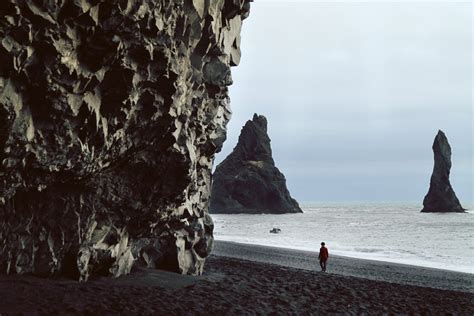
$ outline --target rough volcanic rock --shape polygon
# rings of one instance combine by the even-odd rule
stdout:
[[[297,213],[302,212],[296,200],[291,197],[286,185],[286,180],[284,176],[275,165],[270,144],[270,139],[267,133],[267,121],[265,117],[254,114],[253,119],[246,122],[239,137],[238,143],[231,154],[222,162],[218,165],[213,175],[210,213]]]
[[[422,212],[462,212],[464,211],[450,184],[449,178],[451,166],[451,148],[445,135],[440,129],[436,136],[432,147],[434,154],[434,167],[430,182],[430,187],[428,192],[424,199]]]
[[[2,0],[0,10],[0,272],[5,273],[30,273],[47,276],[67,273],[84,281],[91,275],[119,275],[128,273],[133,265],[138,263],[188,274],[200,274],[213,242],[213,223],[208,213],[211,170],[215,152],[219,151],[225,138],[225,129],[230,116],[228,87],[231,82],[230,67],[239,63],[241,22],[249,13],[249,0]]]

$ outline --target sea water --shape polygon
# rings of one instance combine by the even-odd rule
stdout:
[[[474,253],[474,205],[462,205],[469,208],[467,213],[420,213],[421,206],[416,203],[315,203],[302,205],[304,213],[276,215],[262,214],[255,215],[243,214],[234,214],[230,215],[218,214],[212,215],[215,224],[214,235],[216,240],[230,241],[313,251],[317,252],[323,240],[332,254],[367,259],[415,265],[470,273],[474,273],[473,261]],[[280,228],[281,232],[277,234],[268,232],[273,228]]]

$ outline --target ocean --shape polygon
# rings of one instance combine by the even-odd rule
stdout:
[[[468,213],[448,213],[444,214],[428,213],[420,213],[421,208],[418,203],[312,203],[301,206],[305,213],[276,215],[264,214],[251,215],[245,214],[213,214],[215,239],[221,240],[313,251],[319,251],[320,243],[324,240],[331,254],[382,261],[414,265],[469,273],[474,274],[474,205],[462,205],[468,209]],[[282,231],[278,234],[270,233],[271,228],[278,228]]]

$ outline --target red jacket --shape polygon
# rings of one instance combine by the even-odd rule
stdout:
[[[320,260],[323,261],[327,260],[329,256],[328,251],[328,249],[324,246],[320,248],[319,257]]]

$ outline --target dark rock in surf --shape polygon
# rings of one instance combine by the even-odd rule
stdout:
[[[286,185],[286,180],[284,176],[275,165],[272,155],[269,137],[267,133],[267,121],[265,117],[255,114],[252,120],[247,121],[241,132],[238,143],[231,154],[217,167],[213,175],[210,209],[210,213],[270,213],[274,214],[289,213],[298,213],[302,212],[296,200],[291,197]]]
[[[424,199],[423,204],[424,206],[421,212],[465,212],[454,192],[450,183],[449,178],[451,166],[451,148],[445,135],[440,129],[436,136],[432,147],[434,154],[434,167],[430,182],[430,187],[428,192]]]

